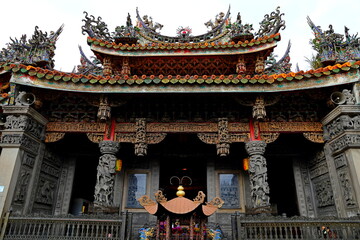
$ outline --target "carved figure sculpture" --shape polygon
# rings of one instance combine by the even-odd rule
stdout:
[[[252,114],[254,119],[258,120],[263,119],[266,117],[265,102],[263,97],[262,96],[258,96],[255,101],[254,105],[253,106],[253,112]]]
[[[149,28],[154,31],[160,30],[159,31],[163,28],[163,25],[159,23],[155,22],[155,25],[153,22],[152,17],[149,17],[146,15],[143,16],[143,21],[147,26]]]
[[[100,98],[99,103],[99,107],[98,111],[97,116],[100,121],[106,121],[110,119],[111,115],[111,106],[109,104],[107,96],[101,95]]]
[[[215,18],[215,22],[214,26],[216,27],[220,25],[224,18],[225,14],[222,12],[221,11],[218,15],[217,14]]]
[[[220,13],[216,15],[215,20],[215,22],[214,22],[211,20],[210,20],[203,24],[208,28],[210,27],[212,31],[214,29],[221,24],[224,19],[225,15],[223,12],[220,12]]]
[[[241,55],[238,59],[238,61],[236,65],[236,71],[238,74],[242,74],[246,72],[246,65],[244,57],[241,57]]]
[[[255,64],[255,72],[259,74],[259,73],[263,73],[265,69],[265,65],[264,58],[262,57],[258,57]]]
[[[356,101],[355,97],[351,92],[351,90],[345,89],[341,92],[344,94],[345,98],[346,105],[352,105],[356,103]]]

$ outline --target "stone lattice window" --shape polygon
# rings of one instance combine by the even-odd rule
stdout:
[[[142,208],[142,207],[137,200],[137,198],[138,200],[141,196],[146,195],[147,179],[147,174],[145,173],[134,173],[128,175],[128,189],[127,196],[126,207],[131,208]]]
[[[239,182],[239,178],[238,174],[226,173],[222,174],[219,174],[219,185],[220,195],[221,199],[225,202],[222,208],[239,208],[240,206],[240,195]]]

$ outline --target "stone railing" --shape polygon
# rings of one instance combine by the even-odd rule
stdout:
[[[328,218],[320,219],[296,217],[288,218],[284,217],[250,216],[245,217],[235,213],[232,217],[233,234],[232,239],[242,240],[259,239],[275,239],[279,240],[298,239],[348,239],[346,240],[360,239],[360,218],[358,217],[344,219]]]
[[[3,219],[1,240],[6,239],[82,239],[91,240],[114,239],[123,239],[121,240],[129,239],[128,223],[131,223],[131,214],[126,213],[114,217],[100,216],[95,215],[84,217],[33,217],[29,216],[19,217],[11,216],[7,219]]]

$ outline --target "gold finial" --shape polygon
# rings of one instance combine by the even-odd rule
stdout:
[[[178,185],[180,186],[176,189],[178,190],[176,193],[177,196],[180,197],[184,197],[185,196],[185,192],[184,191],[183,192],[184,188],[182,185]]]
[[[184,187],[182,186],[183,184],[184,179],[186,179],[186,178],[190,181],[189,185],[193,184],[192,183],[192,179],[190,177],[186,176],[181,177],[181,180],[180,178],[176,176],[172,176],[170,179],[170,184],[173,185],[172,181],[174,178],[178,180],[179,182],[179,187],[177,189],[176,195],[179,197],[183,197],[185,196]]]

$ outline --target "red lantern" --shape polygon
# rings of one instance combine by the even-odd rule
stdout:
[[[243,161],[243,169],[246,171],[250,170],[249,169],[249,158],[244,158]]]
[[[120,172],[122,168],[122,160],[118,159],[116,161],[115,171],[118,172]]]

